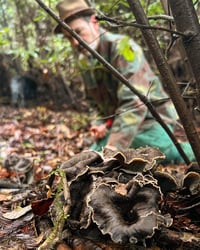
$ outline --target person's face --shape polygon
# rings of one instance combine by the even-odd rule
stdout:
[[[99,43],[99,34],[100,36],[99,30],[99,26],[94,16],[89,17],[91,18],[84,18],[82,17],[75,19],[68,23],[69,26],[86,42],[91,48],[96,49]],[[72,47],[76,49],[80,52],[87,55],[89,52],[80,45],[78,41],[69,34],[66,30],[62,28],[62,32],[66,38],[70,41]]]

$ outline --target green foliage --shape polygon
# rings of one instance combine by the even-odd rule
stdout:
[[[53,32],[56,22],[40,7],[36,1],[24,0],[1,0],[0,17],[0,53],[6,53],[11,54],[20,61],[24,70],[26,70],[29,66],[29,62],[36,67],[43,68],[41,67],[49,68],[56,73],[58,65],[66,71],[67,66],[70,70],[75,64],[72,58],[72,51],[69,42],[63,40],[63,36],[55,36]],[[97,14],[103,14],[116,19],[133,22],[134,17],[126,0],[109,0],[105,1],[99,0],[86,0],[90,3],[97,9]],[[161,1],[157,0],[140,0],[148,16],[162,14],[163,12]],[[134,39],[140,39],[140,30],[132,27],[115,28],[107,22],[102,21],[103,25],[115,32],[125,33],[131,36],[134,32]],[[131,49],[127,39],[123,39],[118,46],[121,55],[123,55],[128,60],[134,60],[134,53]],[[59,0],[43,0],[44,4],[51,8],[57,14],[55,7]],[[192,0],[197,5],[198,5],[198,1]],[[155,23],[156,21],[150,21]]]
[[[162,7],[161,1],[159,0],[153,0],[145,1],[147,0],[142,0],[141,2],[142,6],[144,9],[145,13],[149,16],[163,14],[164,12],[163,8]]]
[[[121,55],[128,61],[133,61],[135,57],[135,54],[130,44],[130,38],[126,36],[125,37],[121,39],[117,46],[120,56]]]
[[[160,0],[155,0],[157,1],[153,1],[153,3],[151,3],[148,7],[148,9],[147,14],[151,16],[151,15],[155,15],[164,14],[164,13]]]
[[[0,53],[6,53],[11,55],[20,62],[23,70],[27,70],[29,66],[29,61],[34,67],[43,68],[49,68],[56,73],[56,68],[59,64],[63,64],[66,62],[66,58],[69,58],[72,52],[68,42],[64,41],[61,36],[55,36],[53,33],[53,28],[56,24],[54,20],[40,7],[36,1],[28,1],[29,4],[22,0],[19,1],[20,5],[18,5],[18,1],[5,0],[1,0],[3,5],[0,11],[2,15],[0,15]],[[43,0],[44,3],[55,11],[55,6],[58,1],[56,0]]]
[[[9,40],[6,36],[9,34],[10,30],[8,27],[5,27],[1,29],[0,32],[0,46],[3,47],[9,44],[11,42]]]
[[[38,12],[37,16],[34,17],[33,21],[35,22],[39,22],[44,21],[46,17],[46,13],[41,9],[39,9]]]

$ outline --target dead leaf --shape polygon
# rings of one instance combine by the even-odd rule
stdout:
[[[28,206],[21,208],[23,207],[18,207],[14,210],[10,212],[4,213],[2,216],[7,219],[14,220],[19,218],[24,215],[28,212],[31,211],[31,205],[28,205]]]

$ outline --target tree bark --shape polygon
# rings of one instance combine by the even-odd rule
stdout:
[[[141,28],[144,38],[151,52],[160,73],[162,77],[162,81],[165,86],[168,90],[170,96],[179,116],[185,130],[187,136],[195,155],[197,161],[200,166],[200,141],[199,136],[195,128],[192,116],[189,112],[177,86],[176,81],[168,64],[167,63],[161,50],[158,42],[154,35],[153,30],[149,29],[143,29]],[[139,1],[140,0],[127,0],[134,15],[138,24],[149,25],[148,19],[147,18]],[[177,1],[170,1],[175,3]]]
[[[161,0],[161,3],[166,14],[167,12],[168,14],[168,1],[166,0]]]
[[[196,99],[198,107],[199,112],[200,110],[200,27],[199,23],[198,18],[195,11],[192,0],[169,0],[169,4],[171,9],[172,15],[173,15],[177,30],[184,33],[186,35],[182,37],[182,40],[185,50],[188,58],[196,81]]]
[[[19,19],[19,26],[21,33],[23,45],[26,50],[28,50],[28,45],[26,37],[26,33],[24,28],[24,24],[22,22],[22,16],[23,6],[21,5],[19,0],[18,0],[16,1],[15,2],[17,15]]]

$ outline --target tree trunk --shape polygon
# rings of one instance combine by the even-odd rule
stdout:
[[[19,26],[22,38],[23,45],[26,50],[28,50],[28,45],[26,37],[26,33],[24,28],[24,24],[21,19],[22,19],[22,16],[23,6],[21,5],[19,0],[17,0],[16,2],[15,0],[16,9],[19,20]]]
[[[200,141],[199,136],[195,128],[193,120],[191,115],[188,111],[185,103],[181,95],[171,70],[164,57],[157,40],[154,35],[153,30],[141,28],[144,38],[148,46],[157,65],[159,71],[162,77],[163,84],[168,87],[167,88],[170,96],[179,116],[185,130],[187,136],[195,155],[197,161],[200,166]],[[134,15],[138,23],[144,25],[150,25],[147,18],[139,1],[140,0],[127,0]],[[176,2],[177,1],[171,1]]]
[[[200,110],[200,27],[199,23],[198,18],[195,11],[192,0],[169,0],[169,3],[174,20],[178,31],[183,33],[186,35],[182,37],[183,46],[184,45],[187,56],[191,65],[192,70],[196,81],[196,99],[198,107],[199,112]]]
[[[161,3],[166,14],[167,12],[168,14],[168,4],[167,0],[161,0]]]

